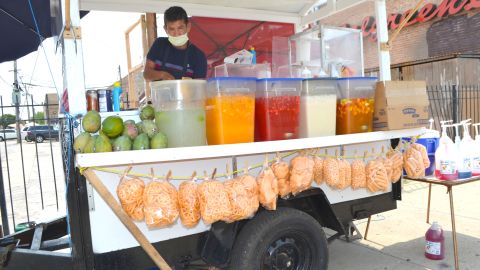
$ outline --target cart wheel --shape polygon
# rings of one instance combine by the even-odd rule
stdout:
[[[240,233],[236,240],[231,256],[230,265],[228,269],[251,269],[268,270],[272,269],[293,270],[323,270],[327,269],[328,263],[328,246],[325,234],[320,224],[313,217],[299,210],[288,208],[280,208],[275,211],[264,211],[256,215],[254,219],[247,223]]]

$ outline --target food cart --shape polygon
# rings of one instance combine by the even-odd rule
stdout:
[[[262,142],[202,146],[91,154],[74,154],[72,147],[74,136],[79,133],[78,116],[86,113],[81,42],[79,10],[95,10],[157,12],[173,4],[179,4],[188,10],[190,15],[249,19],[254,15],[259,20],[294,23],[299,32],[303,26],[331,13],[364,2],[349,0],[329,0],[316,12],[305,14],[316,1],[247,1],[235,3],[220,1],[211,1],[201,4],[190,1],[147,1],[133,2],[125,0],[116,1],[88,0],[72,1],[64,0],[62,13],[65,24],[62,41],[64,58],[64,88],[68,95],[70,112],[61,131],[65,172],[67,181],[67,217],[3,238],[2,252],[7,255],[4,260],[7,269],[151,269],[156,265],[139,244],[139,235],[153,245],[170,267],[177,269],[203,269],[195,263],[200,260],[206,265],[230,269],[254,269],[259,265],[265,269],[293,269],[298,266],[304,269],[326,269],[328,262],[328,243],[341,236],[351,240],[360,235],[351,221],[396,208],[396,201],[401,198],[401,182],[387,186],[387,190],[372,193],[364,189],[352,189],[336,190],[323,183],[290,197],[279,199],[277,211],[259,210],[253,218],[230,223],[218,222],[206,225],[203,221],[191,228],[186,228],[178,221],[166,228],[151,230],[142,222],[135,223],[136,234],[132,235],[128,225],[120,219],[97,187],[92,187],[84,176],[86,171],[94,171],[106,191],[114,195],[119,182],[119,174],[132,165],[134,173],[146,177],[152,168],[157,175],[165,175],[169,170],[184,180],[192,171],[209,172],[216,168],[223,177],[251,166],[250,174],[257,176],[265,159],[272,160],[279,154],[288,162],[297,151],[321,149],[328,156],[359,156],[355,153],[366,153],[362,156],[366,162],[384,154],[384,149],[397,146],[399,138],[416,136],[423,133],[423,128]],[[376,1],[379,45],[384,48],[388,38],[386,19],[385,1]],[[379,53],[381,66],[380,80],[390,80],[388,50],[382,49]],[[138,120],[138,112],[102,113],[103,118],[113,114],[125,119]],[[327,239],[321,227],[332,229],[336,233]],[[251,252],[241,253],[248,246]],[[171,181],[177,188],[179,182]],[[65,247],[68,252],[58,252]]]

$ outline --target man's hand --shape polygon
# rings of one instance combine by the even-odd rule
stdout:
[[[155,70],[155,63],[152,61],[147,59],[145,66],[145,68],[143,73],[145,80],[149,81],[166,80],[175,80],[175,77],[169,73],[165,71],[161,71]]]
[[[169,73],[165,71],[157,71],[162,81],[163,80],[175,80],[174,76],[173,76]]]

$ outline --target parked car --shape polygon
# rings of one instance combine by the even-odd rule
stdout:
[[[17,138],[17,134],[15,130],[16,129],[3,129],[5,130],[0,130],[0,141],[2,141],[11,139],[15,139]]]
[[[25,140],[30,141],[26,139],[27,131],[30,126],[26,126],[22,128],[21,133],[21,139],[23,140]]]
[[[36,141],[37,143],[41,143],[46,139],[59,139],[59,131],[52,126],[44,125],[37,125],[35,126],[31,126],[27,128],[27,133],[25,137],[26,142],[27,141]]]

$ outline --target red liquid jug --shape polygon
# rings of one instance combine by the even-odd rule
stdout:
[[[443,231],[441,227],[437,222],[433,222],[433,223],[425,235],[426,242],[425,247],[425,257],[432,260],[440,260],[444,259],[445,253],[444,240]]]

